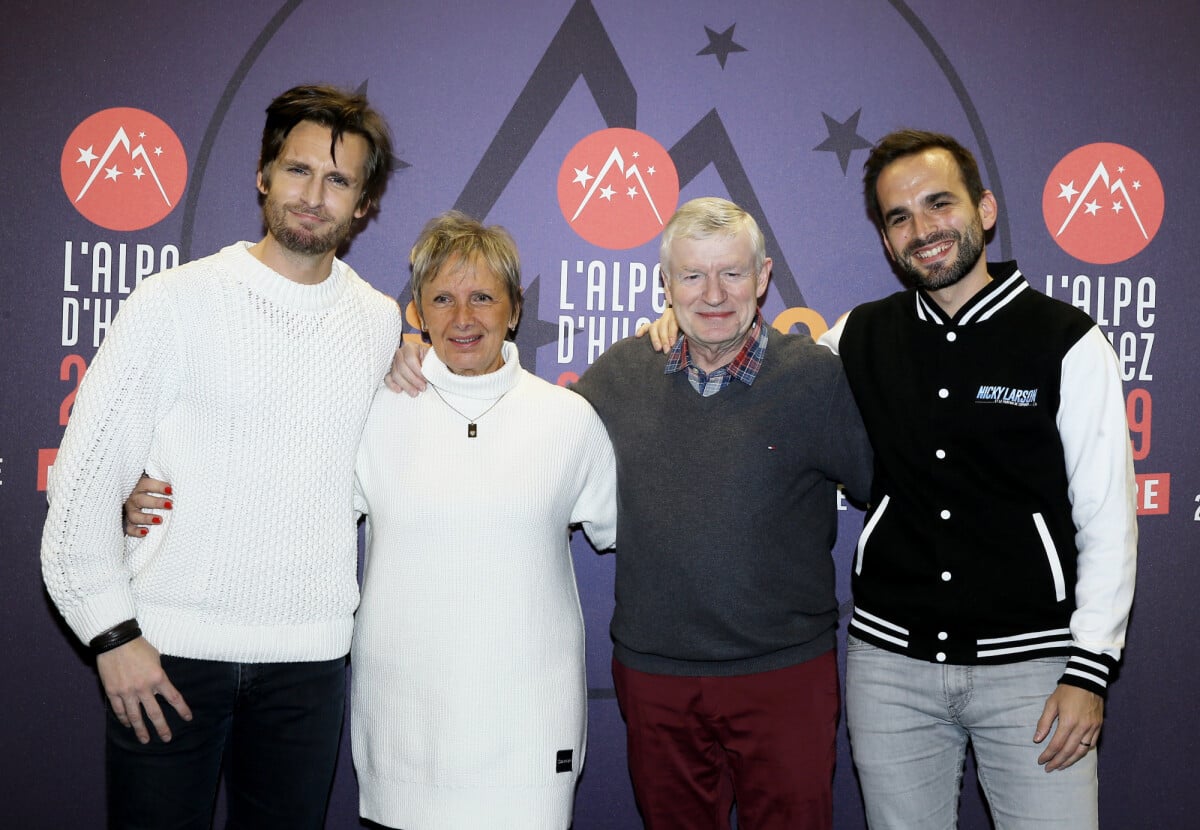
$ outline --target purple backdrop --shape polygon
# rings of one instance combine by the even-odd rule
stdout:
[[[657,316],[653,242],[622,251],[584,241],[559,207],[559,173],[576,143],[607,127],[633,128],[664,147],[680,180],[680,199],[723,194],[751,208],[764,225],[777,268],[765,308],[768,318],[806,306],[814,327],[898,286],[861,204],[859,175],[869,142],[902,125],[955,133],[976,152],[1003,211],[991,258],[1017,257],[1033,285],[1084,306],[1112,334],[1125,360],[1143,502],[1138,590],[1122,674],[1111,693],[1101,755],[1103,827],[1190,828],[1200,807],[1188,764],[1200,723],[1195,706],[1200,562],[1196,559],[1200,493],[1194,366],[1200,291],[1186,264],[1185,234],[1200,224],[1191,146],[1200,91],[1190,47],[1200,31],[1200,6],[1180,0],[1141,10],[1118,0],[979,4],[934,0],[850,0],[840,3],[665,1],[378,2],[38,3],[9,1],[4,10],[1,60],[9,87],[0,174],[8,209],[0,231],[12,256],[0,284],[0,522],[0,631],[9,665],[3,691],[3,823],[14,828],[103,826],[102,705],[91,666],[44,596],[36,554],[46,507],[40,483],[62,434],[61,415],[108,319],[147,265],[205,255],[231,241],[261,236],[253,179],[263,108],[273,95],[295,83],[325,81],[365,89],[392,124],[399,165],[378,214],[345,255],[379,289],[407,299],[406,249],[427,218],[454,205],[510,228],[523,251],[527,303],[519,341],[526,366],[551,380],[579,371],[638,318]],[[85,198],[75,202],[84,147],[71,138],[79,127],[99,157],[114,133],[81,128],[92,115],[114,107],[137,107],[166,122],[187,152],[187,188],[161,221],[134,231],[108,230],[73,206],[147,204],[146,190],[126,189],[133,176],[97,177]],[[638,827],[625,765],[622,728],[609,677],[612,561],[577,543],[576,560],[588,629],[591,745],[576,808],[576,828]],[[1046,227],[1061,222],[1059,162],[1068,155],[1076,192],[1102,161],[1111,176],[1077,198],[1097,203],[1071,228],[1083,241],[1068,254]],[[1088,215],[1128,234],[1128,214],[1109,210],[1120,199],[1154,220],[1156,193],[1166,201],[1160,224],[1115,261],[1099,255],[1105,235],[1082,226]],[[844,734],[836,782],[838,828],[865,825]],[[327,826],[358,828],[356,783],[345,746]],[[837,550],[842,601],[850,599],[845,566],[862,514],[847,509]],[[963,828],[988,827],[977,788],[965,786]],[[1141,154],[1127,174],[1111,156],[1085,148],[1108,141]],[[138,160],[120,146],[106,163],[131,174]],[[162,176],[181,170],[179,160],[165,159]],[[563,201],[579,204],[568,175]],[[665,191],[643,170],[650,194]]]

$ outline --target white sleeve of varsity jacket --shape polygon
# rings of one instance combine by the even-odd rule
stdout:
[[[844,330],[846,321],[850,315],[848,313],[841,316],[834,326],[827,330],[817,341],[818,345],[824,346],[830,350],[836,355],[840,355],[839,349],[840,343],[840,339]]]
[[[1122,384],[1114,350],[1098,327],[1091,328],[1067,354],[1062,362],[1061,395],[1057,423],[1063,445],[1078,552],[1078,572],[1075,593],[1077,607],[1070,626],[1075,646],[1090,653],[1107,655],[1115,662],[1120,656],[1134,590],[1136,563],[1136,488]]]

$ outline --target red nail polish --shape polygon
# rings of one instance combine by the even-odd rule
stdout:
[[[156,515],[152,517],[152,523],[157,525],[162,523],[162,519],[161,517]]]
[[[170,500],[164,502],[164,509],[169,509],[167,510],[173,509],[173,504]]]
[[[148,535],[148,529],[143,527],[138,529],[139,535],[144,536]]]
[[[167,495],[172,495],[173,493],[172,487],[168,484],[164,489],[164,494]]]

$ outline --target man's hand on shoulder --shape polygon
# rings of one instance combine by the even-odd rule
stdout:
[[[1040,743],[1053,731],[1053,737],[1037,761],[1049,772],[1070,767],[1094,748],[1100,733],[1104,717],[1104,700],[1099,695],[1082,688],[1060,683],[1047,700],[1042,715],[1039,719],[1033,739],[1034,743]]]
[[[425,345],[417,345],[406,340],[402,342],[394,355],[390,372],[385,378],[385,385],[394,392],[407,394],[411,397],[415,397],[426,390],[426,382],[421,368],[424,357],[430,348]]]
[[[137,538],[146,536],[152,526],[161,524],[163,520],[160,511],[174,509],[173,487],[168,483],[143,475],[123,506],[124,528],[126,535]]]
[[[162,741],[169,742],[172,735],[156,696],[160,696],[186,721],[192,720],[192,713],[182,695],[173,685],[162,668],[158,651],[141,636],[127,643],[97,656],[97,668],[103,688],[115,715],[122,725],[133,728],[138,740],[145,745],[150,739],[146,721],[148,719]]]

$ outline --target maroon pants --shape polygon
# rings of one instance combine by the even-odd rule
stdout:
[[[836,754],[836,730],[839,700],[836,658],[832,651],[796,666],[743,676],[699,677],[646,674],[612,661],[616,692],[627,727],[628,760],[636,798],[647,829],[729,830],[731,806],[737,801],[739,830],[830,830],[832,826],[832,777]]]

